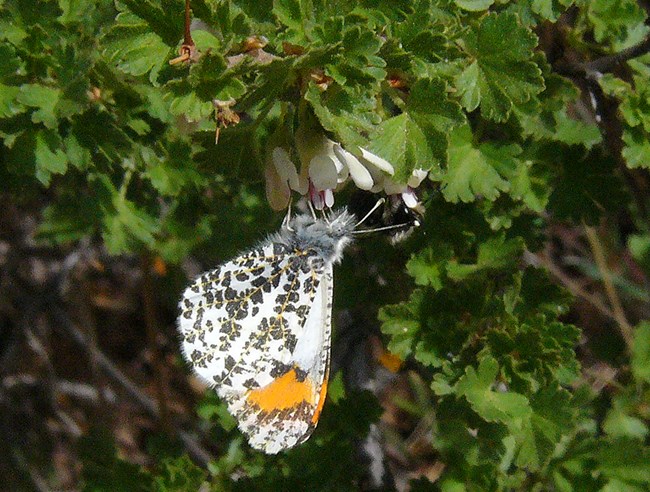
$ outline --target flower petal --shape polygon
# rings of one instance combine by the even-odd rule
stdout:
[[[323,191],[324,195],[325,204],[328,208],[332,208],[334,204],[334,197],[333,193],[331,189],[327,189]]]
[[[412,173],[407,182],[408,186],[412,188],[417,188],[426,177],[428,175],[428,171],[421,169],[414,169]]]
[[[309,164],[309,176],[315,188],[320,191],[337,187],[338,175],[335,159],[329,156],[323,154],[319,154],[312,158]]]
[[[307,184],[305,180],[301,180],[296,168],[287,151],[281,147],[275,147],[272,151],[272,161],[280,178],[288,182],[290,188],[302,194],[307,192]]]
[[[412,209],[416,207],[419,202],[414,190],[409,187],[406,191],[401,194],[402,199],[404,203],[407,207]]]
[[[394,169],[391,163],[384,159],[370,152],[363,148],[361,148],[361,153],[363,160],[364,160],[385,172],[390,175],[394,175]]]
[[[323,210],[325,202],[324,195],[325,192],[316,190],[313,183],[309,183],[309,189],[308,191],[310,200],[316,210]]]
[[[370,190],[373,186],[373,179],[370,173],[356,157],[349,152],[342,148],[341,144],[335,144],[333,148],[334,153],[341,162],[345,163],[345,164],[349,170],[349,173],[357,187],[363,190]]]
[[[270,206],[272,209],[277,211],[282,210],[287,207],[290,198],[291,192],[286,181],[280,177],[275,166],[268,162],[265,171],[265,182],[266,196]]]

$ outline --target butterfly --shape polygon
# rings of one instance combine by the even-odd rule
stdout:
[[[223,399],[252,447],[270,454],[274,454],[302,443],[309,437],[317,425],[326,396],[330,359],[331,318],[333,283],[333,265],[341,260],[344,249],[351,243],[357,226],[365,220],[357,221],[354,215],[344,209],[318,218],[314,212],[286,218],[279,231],[251,250],[198,277],[184,292],[180,304],[179,326],[183,354],[198,376],[214,387],[219,397]]]

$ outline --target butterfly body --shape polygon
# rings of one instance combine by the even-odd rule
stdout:
[[[307,215],[299,215],[285,222],[280,230],[257,247],[210,271],[203,273],[186,289],[180,303],[179,327],[184,355],[199,376],[214,387],[220,397],[224,400],[253,447],[269,453],[276,453],[305,441],[316,426],[326,395],[330,348],[333,264],[340,261],[344,249],[350,242],[356,222],[353,215],[344,210],[335,214],[331,220],[320,219]]]

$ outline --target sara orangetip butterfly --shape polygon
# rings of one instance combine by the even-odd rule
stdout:
[[[330,348],[333,264],[341,260],[343,249],[351,242],[355,227],[364,221],[356,221],[354,216],[343,209],[329,217],[319,218],[314,215],[301,215],[285,220],[280,231],[255,248],[213,270],[203,273],[186,289],[180,303],[179,327],[184,355],[199,376],[215,387],[252,447],[271,454],[290,448],[306,440],[316,427],[325,400],[329,368]]]

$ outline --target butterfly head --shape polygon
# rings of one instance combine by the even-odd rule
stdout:
[[[352,242],[352,233],[357,224],[356,217],[345,209],[341,209],[321,218],[311,214],[300,214],[286,221],[281,230],[281,235],[285,243],[300,250],[313,249],[327,263],[335,263],[341,260],[344,248]]]

